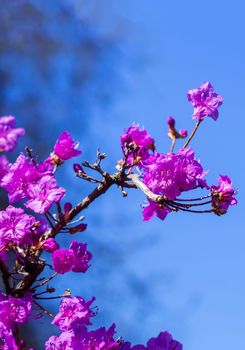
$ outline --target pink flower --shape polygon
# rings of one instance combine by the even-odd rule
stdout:
[[[161,332],[157,337],[149,339],[147,343],[147,349],[150,350],[182,350],[182,344],[178,343],[180,342],[174,340],[170,334],[166,331],[165,332]]]
[[[224,101],[223,97],[217,94],[214,90],[210,82],[205,82],[197,89],[190,90],[187,95],[188,99],[192,104],[194,106],[194,110],[193,119],[203,120],[206,117],[210,117],[217,121],[218,117],[218,109],[222,104]]]
[[[61,187],[57,187],[56,181],[54,177],[47,175],[42,178],[37,182],[29,185],[27,189],[27,194],[30,199],[25,203],[25,206],[30,209],[37,213],[41,214],[45,212],[50,209],[53,204],[58,202],[62,199],[65,194],[65,189]]]
[[[16,208],[12,206],[7,206],[6,210],[0,211],[0,243],[5,244],[11,241],[17,244],[28,243],[32,242],[32,233],[30,229],[36,223],[36,219],[32,216],[25,213],[23,209],[19,208]]]
[[[19,350],[19,348],[17,345],[11,329],[8,328],[3,322],[3,320],[0,320],[0,345],[2,345],[1,349],[4,350]]]
[[[92,258],[92,254],[88,251],[87,250],[87,244],[77,242],[76,240],[72,240],[72,242],[69,248],[70,249],[74,252],[74,261],[72,269],[73,272],[86,272],[90,265],[88,264],[89,262]]]
[[[235,197],[236,192],[232,187],[232,183],[231,179],[227,176],[224,176],[220,175],[218,179],[218,186],[213,185],[211,186],[212,202],[212,207],[216,215],[222,215],[226,213],[230,205],[236,205],[237,201]]]
[[[22,298],[15,298],[11,296],[10,296],[5,300],[0,301],[0,319],[3,320],[8,327],[12,327],[15,323],[20,324],[27,323],[31,315],[32,305],[32,298],[30,293],[26,293],[24,297]]]
[[[17,140],[22,136],[25,134],[25,130],[22,128],[16,128],[15,125],[15,117],[11,116],[3,116],[5,117],[0,117],[0,151],[5,151],[9,152],[13,150],[16,146]]]
[[[73,250],[69,249],[70,250],[62,249],[58,249],[54,251],[52,255],[52,261],[54,269],[57,273],[62,274],[71,271],[72,268],[74,263],[74,254]]]
[[[149,204],[144,207],[143,210],[143,219],[144,221],[148,221],[153,218],[154,214],[155,215],[162,220],[163,220],[166,218],[167,214],[171,212],[171,210],[167,208],[162,205],[156,203],[150,200],[148,200],[149,202]]]
[[[58,249],[53,252],[52,257],[53,264],[55,271],[62,274],[69,271],[78,272],[86,272],[89,267],[90,267],[89,262],[92,258],[92,254],[87,250],[87,244],[79,243],[75,240],[73,240],[68,250],[64,249]]]
[[[58,326],[61,331],[66,331],[72,329],[76,325],[90,325],[90,318],[96,315],[98,313],[91,310],[90,306],[94,302],[95,298],[93,298],[86,302],[83,298],[79,297],[68,297],[63,299],[60,305],[59,312],[55,317],[51,323]]]
[[[49,238],[43,242],[42,245],[45,251],[52,253],[56,250],[59,249],[59,245],[55,240],[54,238]]]
[[[76,149],[79,145],[79,143],[77,143],[71,138],[70,134],[66,131],[64,131],[56,142],[54,148],[54,155],[58,157],[61,160],[67,160],[73,157],[78,156],[81,154],[81,151],[80,151]]]
[[[156,153],[147,160],[149,161],[145,163],[143,179],[144,183],[148,186],[150,190],[156,194],[165,195],[168,199],[173,200],[184,191],[190,190],[196,187],[201,181],[202,185],[204,180],[202,179],[205,174],[202,167],[199,162],[195,160],[193,149],[181,149],[176,155],[175,153],[163,154]]]
[[[135,125],[131,125],[125,132],[121,137],[121,146],[123,150],[124,154],[127,159],[127,163],[130,165],[139,164],[143,161],[148,158],[150,149],[152,152],[155,148],[154,143],[154,139],[149,136],[146,130],[142,129]]]

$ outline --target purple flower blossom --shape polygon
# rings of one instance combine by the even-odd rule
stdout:
[[[236,205],[237,201],[235,197],[236,192],[232,187],[232,183],[231,179],[227,176],[224,176],[220,175],[218,179],[218,186],[213,185],[211,186],[212,202],[212,207],[216,215],[222,215],[226,213],[230,205]]]
[[[86,302],[83,298],[79,297],[74,297],[72,298],[68,297],[63,299],[60,305],[59,312],[55,317],[51,323],[58,326],[61,331],[67,331],[71,329],[76,325],[90,325],[90,318],[96,315],[98,313],[90,309],[91,304],[94,302],[95,298],[93,298]]]
[[[132,345],[128,342],[124,343],[119,347],[123,350],[182,350],[182,346],[178,341],[174,340],[170,334],[166,331],[165,332],[161,332],[158,336],[159,337],[153,337],[149,339],[146,346],[142,345],[139,344],[132,347],[130,346]]]
[[[26,207],[38,213],[43,213],[49,209],[54,203],[59,201],[63,198],[65,191],[62,187],[58,187],[50,165],[46,163],[35,164],[21,153],[14,164],[11,165],[7,174],[2,178],[1,185],[3,188],[7,190],[10,203],[11,203],[25,199],[30,199],[25,204]]]
[[[74,254],[73,250],[69,249],[70,250],[62,249],[57,249],[59,250],[55,250],[52,254],[52,261],[54,269],[57,273],[62,274],[71,271],[72,268],[74,263]]]
[[[52,176],[52,171],[51,173],[50,165],[42,163],[37,165],[29,161],[30,160],[21,153],[14,164],[11,165],[7,174],[2,178],[1,185],[8,193],[10,203],[22,200],[28,197],[27,190],[30,184],[38,182],[43,176],[48,175]]]
[[[214,90],[212,86],[209,82],[205,82],[197,89],[190,90],[187,95],[188,99],[192,104],[194,106],[194,110],[193,119],[203,120],[206,117],[210,117],[217,121],[218,117],[218,109],[222,104],[224,100],[222,96],[218,95]]]
[[[24,297],[22,298],[15,298],[11,296],[10,296],[5,300],[0,301],[0,318],[2,321],[3,319],[7,327],[13,327],[15,323],[20,324],[27,323],[31,315],[32,305],[32,298],[30,293],[26,293]]]
[[[56,142],[54,148],[54,152],[55,153],[51,154],[51,158],[56,162],[55,160],[56,156],[59,160],[67,160],[73,157],[78,156],[82,153],[80,151],[76,149],[79,145],[79,143],[77,143],[71,138],[70,134],[66,131],[64,131]]]
[[[175,199],[182,191],[186,191],[195,188],[199,183],[202,179],[205,174],[202,167],[199,162],[196,161],[194,157],[194,153],[192,149],[182,149],[176,154],[172,153],[166,154],[155,153],[145,164],[143,179],[144,183],[156,194],[164,195],[171,200]]]
[[[0,117],[0,152],[5,151],[9,152],[13,150],[16,146],[17,140],[22,136],[25,134],[25,130],[22,128],[16,128],[15,125],[15,118],[12,116],[3,116],[5,117]]]
[[[72,331],[68,331],[70,332],[64,332],[59,336],[51,336],[47,342],[45,344],[45,350],[74,350],[74,349],[71,344],[72,344],[72,338],[74,338],[74,335]]]
[[[149,221],[155,215],[162,220],[163,220],[166,218],[167,214],[171,212],[172,211],[162,205],[156,203],[151,200],[147,200],[149,201],[149,204],[144,207],[143,210],[143,220],[145,221]]]
[[[195,158],[194,153],[192,149],[180,149],[177,154],[173,153],[163,154],[156,153],[150,156],[144,164],[144,168],[142,170],[143,181],[150,190],[155,194],[166,196],[168,200],[173,200],[183,192],[193,189],[197,186],[203,187],[207,187],[205,180],[203,179],[206,174],[200,164]],[[149,199],[149,204],[143,208],[143,219],[146,221],[150,220],[156,214],[161,220],[165,219],[166,215],[172,211],[165,206],[155,203]]]
[[[55,240],[54,238],[49,238],[43,242],[42,245],[45,251],[52,253],[56,250],[59,249],[59,245]]]
[[[121,137],[121,146],[123,150],[124,154],[127,159],[127,163],[131,165],[138,164],[147,159],[149,155],[149,150],[154,151],[155,148],[154,143],[154,139],[149,136],[146,130],[142,129],[135,125],[131,125],[125,132]]]
[[[35,168],[33,164],[28,162],[28,159],[21,153],[14,164],[11,165],[7,174],[2,178],[1,185],[8,193],[10,203],[15,203],[13,202],[19,201],[27,197],[26,190],[28,185],[30,181],[36,180],[38,176]]]
[[[23,209],[19,208],[16,208],[12,206],[7,206],[6,210],[0,211],[0,245],[5,244],[12,241],[17,244],[30,243],[32,240],[31,235],[32,237],[31,227],[36,223],[36,219],[32,216],[25,213]]]
[[[72,242],[69,248],[71,250],[74,252],[74,261],[72,269],[73,272],[86,272],[89,267],[88,263],[92,258],[92,254],[88,251],[87,250],[87,244],[82,243],[78,243],[76,240],[72,240]]]
[[[25,203],[25,206],[30,209],[37,213],[41,214],[49,210],[54,203],[58,202],[62,199],[65,194],[65,189],[61,187],[57,187],[57,184],[55,178],[48,175],[42,178],[37,182],[29,185],[27,189],[27,194],[30,199]]]
[[[147,349],[150,350],[182,350],[182,345],[177,341],[173,340],[172,336],[167,332],[165,331],[166,332],[162,332],[157,336],[159,337],[151,338],[147,343]]]
[[[14,337],[12,332],[3,322],[3,320],[0,320],[0,349],[3,350],[17,350],[19,349],[17,345]]]
[[[115,332],[115,325],[113,325],[107,330],[103,327],[93,331],[88,331],[85,326],[78,326],[72,330],[61,333],[60,337],[54,336],[50,337],[48,341],[45,344],[45,350],[114,350],[119,348],[119,343],[114,340],[113,336]]]

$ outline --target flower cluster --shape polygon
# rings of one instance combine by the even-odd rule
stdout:
[[[194,107],[193,119],[203,120],[204,118],[209,117],[213,118],[215,120],[219,119],[218,118],[218,109],[222,104],[224,101],[223,97],[217,94],[214,90],[210,82],[205,82],[197,89],[193,89],[188,92],[188,99],[192,104]]]
[[[234,196],[236,191],[231,188],[231,181],[228,176],[219,177],[219,186],[208,186],[204,178],[207,172],[203,170],[199,160],[196,159],[192,148],[187,147],[190,141],[194,135],[199,124],[196,127],[189,138],[184,145],[177,153],[173,153],[173,149],[175,144],[176,139],[182,139],[187,137],[187,130],[181,130],[178,132],[175,127],[175,121],[172,117],[168,117],[168,124],[169,128],[168,135],[172,140],[172,144],[169,153],[160,153],[154,148],[146,148],[147,143],[146,140],[151,139],[151,144],[155,144],[154,139],[150,138],[146,130],[143,132],[135,125],[127,129],[126,133],[121,137],[123,152],[126,153],[125,146],[131,158],[125,158],[129,175],[137,164],[141,171],[139,176],[148,189],[146,192],[148,202],[143,208],[143,220],[148,221],[155,215],[162,220],[170,213],[174,211],[205,212],[212,212],[218,215],[225,214],[229,206],[237,203]],[[188,92],[188,100],[193,104],[194,108],[193,118],[201,121],[207,117],[211,117],[216,120],[218,117],[218,108],[223,102],[223,98],[215,92],[211,84],[207,82],[201,85],[198,89],[193,89]],[[204,198],[206,201],[202,201],[202,196],[199,202],[192,203],[192,199],[187,203],[185,199],[179,198],[182,193],[196,189],[199,188],[211,189],[210,193]],[[212,208],[208,210],[193,210],[192,208],[212,203]],[[130,141],[135,147],[135,154],[131,150]],[[211,201],[207,201],[207,197],[211,197]],[[149,152],[149,149],[153,150],[153,154]],[[136,153],[141,151],[142,156]],[[134,160],[132,163],[132,155],[134,155]]]
[[[61,200],[65,194],[65,191],[62,187],[58,187],[51,167],[46,163],[42,163],[38,164],[28,159],[22,152],[14,163],[10,166],[6,175],[2,179],[0,185],[8,192],[9,202],[14,203],[25,199],[29,199],[25,204],[26,207],[37,213],[41,214],[50,209],[53,204]]]
[[[121,137],[121,144],[125,159],[128,164],[134,165],[138,164],[139,165],[145,160],[149,157],[149,152],[154,151],[155,147],[154,139],[148,135],[147,130],[141,129],[135,125],[130,126]]]
[[[95,350],[107,350],[111,349],[132,350],[182,350],[182,346],[178,341],[174,340],[168,332],[161,332],[157,337],[149,339],[146,345],[137,345],[131,346],[130,342],[123,342],[119,339],[115,341],[115,323],[108,330],[104,327],[94,330],[88,330],[88,325],[92,325],[90,319],[97,314],[97,311],[92,311],[91,306],[95,299],[93,298],[87,302],[82,297],[68,297],[61,302],[59,312],[55,317],[52,323],[58,326],[62,333],[58,336],[51,336],[46,343],[46,350],[56,350],[63,349],[74,350],[78,349]]]
[[[24,243],[31,243],[33,240],[33,230],[31,230],[35,225],[36,221],[34,217],[30,215],[26,214],[22,208],[16,208],[10,205],[5,209],[7,210],[0,211],[0,246],[7,243],[12,242],[20,245]]]
[[[9,152],[13,150],[16,146],[17,140],[22,136],[25,134],[25,130],[22,128],[16,128],[15,125],[15,118],[12,116],[4,116],[0,118],[0,152],[6,151]]]
[[[0,320],[4,321],[5,327],[6,325],[9,329],[13,328],[15,324],[22,324],[27,323],[31,315],[32,305],[32,297],[30,293],[26,293],[22,298],[17,298],[10,296],[7,297],[2,294],[0,301]]]
[[[198,120],[196,125],[188,138],[178,151],[174,151],[176,141],[183,141],[189,133],[184,129],[177,131],[173,117],[168,117],[168,135],[171,139],[170,151],[165,153],[156,150],[155,142],[145,129],[134,124],[127,129],[121,137],[122,158],[116,167],[118,171],[113,175],[102,169],[101,162],[107,156],[98,150],[96,161],[92,164],[85,160],[81,165],[76,163],[73,167],[77,177],[96,185],[92,192],[73,206],[70,202],[62,203],[66,190],[58,185],[55,175],[65,161],[81,154],[77,149],[78,145],[66,130],[55,143],[53,150],[44,162],[37,162],[37,158],[33,157],[31,149],[27,148],[27,155],[20,153],[15,162],[11,164],[5,155],[0,156],[0,187],[7,192],[9,203],[0,213],[0,270],[6,292],[0,292],[0,350],[27,350],[24,340],[19,339],[19,326],[45,314],[52,317],[52,324],[59,328],[60,335],[51,336],[45,345],[45,350],[112,350],[116,349],[127,350],[182,350],[182,345],[166,331],[148,340],[146,344],[132,345],[115,336],[115,324],[108,328],[102,327],[91,330],[92,319],[97,313],[97,308],[92,305],[95,298],[87,301],[79,296],[72,297],[72,292],[68,289],[61,295],[48,297],[57,291],[49,285],[53,279],[67,272],[85,273],[90,266],[92,255],[87,249],[87,244],[73,239],[68,247],[64,247],[63,240],[59,240],[59,235],[73,235],[86,230],[87,226],[83,221],[84,217],[79,214],[114,184],[121,189],[123,196],[127,195],[125,189],[138,188],[146,195],[147,202],[143,209],[143,220],[148,221],[155,215],[162,220],[170,213],[180,211],[184,212],[225,214],[230,206],[237,204],[236,192],[232,187],[232,180],[227,176],[219,176],[217,185],[208,185],[205,178],[206,173],[189,144],[201,122],[207,117],[218,118],[218,108],[223,102],[223,98],[215,92],[210,83],[206,82],[197,89],[188,91],[188,99],[194,106],[193,118]],[[0,151],[11,151],[15,148],[18,138],[24,134],[24,129],[15,127],[15,117],[0,117]],[[55,299],[62,298],[59,311],[54,317],[42,303],[49,298]],[[207,193],[198,197],[184,194],[203,190]],[[46,266],[54,271],[50,277],[43,277],[42,273],[47,273]],[[93,177],[83,169],[97,173]],[[52,265],[45,261],[51,257]],[[32,317],[34,309],[39,314]]]
[[[83,243],[79,243],[75,240],[73,240],[68,250],[66,249],[58,249],[53,252],[52,257],[53,266],[55,271],[60,274],[63,274],[70,271],[77,272],[86,272],[89,267],[89,262],[92,258],[92,254],[87,250],[87,244]]]

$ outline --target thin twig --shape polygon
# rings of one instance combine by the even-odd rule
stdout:
[[[44,313],[53,318],[54,318],[54,315],[50,312],[47,310],[34,299],[33,301]]]
[[[39,284],[33,287],[32,290],[34,290],[40,287],[41,287],[52,280],[52,279],[56,277],[58,273],[56,271],[55,273],[51,275],[48,279],[46,279]]]
[[[199,119],[196,124],[191,134],[184,145],[183,148],[187,148],[187,147],[194,136],[198,128],[202,121],[203,120]]]

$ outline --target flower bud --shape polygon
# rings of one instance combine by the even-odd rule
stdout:
[[[76,175],[80,173],[80,172],[85,173],[85,172],[80,164],[76,163],[73,165],[74,173],[75,171]]]
[[[78,232],[82,232],[86,230],[87,226],[87,224],[82,223],[74,227],[70,228],[69,227],[69,232],[72,234],[74,234]]]
[[[175,119],[173,117],[169,116],[168,119],[168,121],[167,121],[170,128],[173,129],[175,126]]]
[[[66,202],[64,205],[64,210],[65,214],[69,212],[70,212],[70,211],[72,208],[72,204],[70,202]]]

